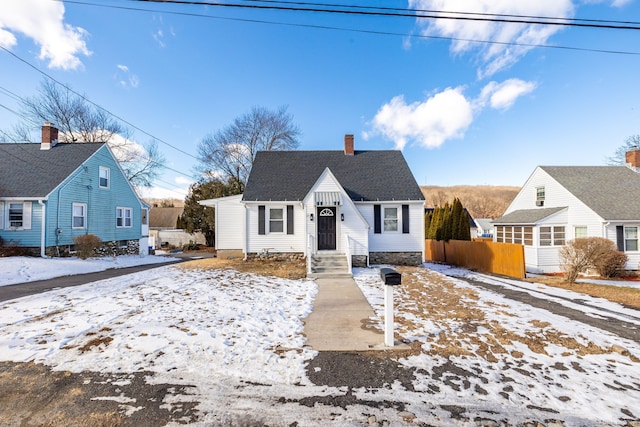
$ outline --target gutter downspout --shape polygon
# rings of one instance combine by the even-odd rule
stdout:
[[[41,207],[41,233],[40,256],[45,259],[46,256],[46,205],[45,200],[37,200]]]
[[[244,208],[244,220],[243,235],[244,233],[243,240],[243,250],[244,254],[243,261],[247,261],[248,257],[248,234],[249,236],[248,229],[248,216],[247,212],[248,208],[246,204],[243,204]]]

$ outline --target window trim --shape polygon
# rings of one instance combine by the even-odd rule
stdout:
[[[25,208],[23,202],[8,202],[7,204],[6,221],[8,230],[19,230],[24,229],[25,217]],[[12,220],[11,215],[12,215],[11,210],[12,212],[12,205],[20,205],[20,219],[18,220],[16,219]],[[12,222],[19,222],[21,225],[12,225]]]
[[[580,238],[584,238],[589,237],[588,232],[588,226],[574,226],[574,239]],[[578,229],[582,230],[583,228],[584,230],[584,236],[578,236]]]
[[[85,203],[78,203],[74,202],[73,204],[72,202],[72,213],[71,220],[72,224],[72,229],[80,230],[88,228],[87,227],[87,204]],[[75,223],[75,218],[78,218],[75,214],[75,208],[78,207],[82,207],[82,213],[83,215],[81,216],[83,225],[81,226],[76,226]]]
[[[99,177],[98,181],[99,185],[99,188],[105,189],[109,189],[110,187],[111,180],[110,179],[110,168],[105,166],[99,166]],[[102,185],[102,171],[106,172],[106,185]]]
[[[2,208],[2,212],[0,215],[0,219],[4,222],[0,225],[0,229],[3,229],[7,231],[15,231],[32,230],[32,201],[14,201],[8,200],[5,202],[0,203],[0,207]],[[11,226],[11,205],[21,205],[21,226]]]
[[[133,224],[133,208],[129,207],[122,207],[118,206],[116,209],[116,228],[132,228]],[[129,225],[126,224],[128,219]],[[129,214],[128,216],[126,215],[127,211]],[[117,224],[120,222],[120,225]]]
[[[566,226],[562,225],[547,225],[543,226],[538,226],[538,247],[558,247],[566,245]],[[542,244],[542,240],[543,228],[548,228],[548,238],[544,238],[550,242],[547,244]],[[562,237],[557,237],[562,234]],[[557,230],[561,228],[563,230]],[[544,234],[547,234],[546,230]]]
[[[381,217],[382,227],[382,233],[400,233],[402,229],[401,226],[401,219],[398,214],[399,206],[393,205],[382,205],[382,213]],[[395,229],[387,230],[387,218],[386,214],[387,210],[395,210]]]
[[[266,221],[268,225],[268,234],[283,234],[286,232],[285,223],[286,220],[285,213],[286,210],[284,206],[281,207],[279,206],[268,207],[268,213]],[[281,217],[279,218],[272,219],[272,211],[279,210],[281,213]],[[272,223],[280,223],[281,229],[277,231],[272,230]]]
[[[638,236],[639,235],[637,226],[624,226],[623,231],[624,229],[624,252],[637,252],[639,251],[638,246],[639,241]],[[630,240],[627,236],[627,230],[631,230],[634,229],[635,231],[635,238]],[[635,241],[635,243],[636,249],[628,249],[628,241]]]

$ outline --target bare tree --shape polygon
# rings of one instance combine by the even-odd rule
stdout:
[[[38,95],[21,100],[20,107],[21,112],[26,121],[15,126],[11,133],[5,132],[13,141],[33,141],[32,133],[35,128],[39,129],[44,122],[52,122],[59,130],[59,141],[68,143],[106,142],[114,153],[130,182],[136,187],[151,186],[164,166],[165,160],[158,148],[157,140],[139,144],[132,141],[132,132],[109,113],[91,103],[84,97],[77,94],[68,87],[59,85],[49,80],[44,80],[41,84]]]
[[[200,164],[197,169],[212,177],[227,179],[233,178],[245,184],[256,155],[258,151],[283,150],[289,150],[297,148],[301,132],[297,126],[293,124],[293,117],[287,111],[287,107],[283,106],[275,111],[271,111],[263,107],[253,107],[250,112],[235,119],[233,123],[218,131],[204,137],[198,148]]]
[[[618,147],[615,152],[613,156],[607,158],[607,164],[612,165],[626,165],[626,152],[628,151],[640,149],[640,135],[636,134],[637,135],[632,135],[626,138],[624,144]]]

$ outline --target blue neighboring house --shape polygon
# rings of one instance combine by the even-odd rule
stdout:
[[[125,176],[119,164],[106,143],[57,143],[58,130],[47,122],[42,128],[42,143],[0,143],[0,237],[4,243],[26,248],[34,255],[47,256],[61,256],[72,254],[74,250],[74,237],[85,234],[92,234],[100,238],[103,243],[101,250],[104,255],[148,253],[148,214],[150,206],[141,200]]]

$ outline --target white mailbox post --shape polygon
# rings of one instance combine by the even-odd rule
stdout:
[[[380,271],[380,275],[385,287],[385,330],[384,334],[385,338],[385,346],[394,347],[394,314],[393,293],[394,287],[401,284],[401,275],[394,270],[389,268],[382,268]]]

